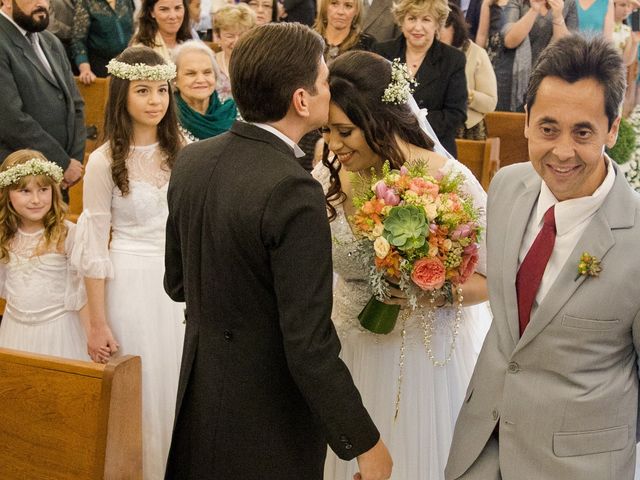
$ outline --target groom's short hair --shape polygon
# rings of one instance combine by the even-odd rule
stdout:
[[[289,109],[294,91],[299,88],[303,88],[313,95],[317,93],[315,84],[319,71],[320,60],[324,50],[324,42],[321,36],[309,28],[298,23],[280,23],[261,26],[248,32],[235,46],[231,56],[229,70],[233,96],[239,111],[244,120],[251,122],[273,122],[284,118]]]
[[[564,37],[552,43],[542,52],[531,75],[526,96],[527,111],[530,112],[535,100],[538,89],[543,79],[547,77],[557,77],[568,83],[573,83],[580,80],[591,78],[597,81],[604,88],[605,111],[610,129],[615,120],[620,114],[620,109],[626,89],[626,70],[620,55],[611,42],[600,36],[588,38],[578,34],[573,34]]]

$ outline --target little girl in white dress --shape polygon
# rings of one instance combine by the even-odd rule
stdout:
[[[89,360],[86,348],[86,337],[80,321],[79,311],[86,303],[85,291],[81,279],[70,267],[68,259],[73,246],[75,225],[64,220],[65,207],[61,195],[59,185],[63,177],[63,170],[54,163],[50,162],[39,152],[28,150],[20,150],[8,156],[0,168],[0,295],[7,301],[0,329],[0,347],[82,360]]]

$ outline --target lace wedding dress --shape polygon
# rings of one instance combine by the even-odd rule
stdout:
[[[120,347],[118,355],[130,354],[142,356],[143,466],[145,480],[163,480],[172,431],[184,332],[184,305],[173,302],[163,289],[164,265],[165,227],[168,214],[167,191],[170,172],[164,164],[162,154],[157,144],[133,148],[127,162],[129,193],[124,197],[112,179],[110,151],[106,143],[90,155],[84,179],[83,213],[78,221],[77,239],[72,262],[85,277],[107,279],[105,290],[106,316],[114,336]]]
[[[430,345],[436,361],[444,360],[455,342],[450,361],[443,367],[436,367],[428,355],[424,343],[425,332],[422,323],[426,316],[426,309],[417,309],[406,317],[402,380],[399,393],[398,380],[401,372],[402,326],[402,315],[393,331],[386,335],[376,335],[365,330],[360,326],[357,316],[371,296],[367,278],[367,268],[356,254],[356,241],[341,205],[338,205],[336,219],[331,223],[334,269],[336,276],[332,317],[342,343],[341,357],[347,365],[362,396],[365,405],[391,453],[394,462],[392,480],[444,480],[444,471],[457,415],[460,408],[478,355],[491,320],[487,303],[463,308],[461,323],[457,335],[452,334],[457,308],[442,308],[437,310]],[[475,206],[483,209],[482,223],[484,228],[485,193],[470,171],[456,160],[449,159],[442,169],[459,171],[466,177],[465,190],[473,197]],[[351,480],[357,469],[356,460],[344,462],[329,450],[325,466],[325,480]],[[329,184],[329,170],[319,163],[313,173],[327,191]],[[486,274],[486,253],[483,242],[477,272]],[[397,395],[399,413],[395,419]]]
[[[86,345],[86,337],[77,312],[86,304],[86,296],[82,280],[69,266],[68,257],[73,247],[75,225],[65,221],[68,231],[63,250],[58,252],[53,246],[41,253],[44,229],[33,233],[28,233],[18,230],[11,242],[9,263],[0,262],[0,297],[5,298],[7,302],[0,327],[0,347],[81,360],[89,361]]]

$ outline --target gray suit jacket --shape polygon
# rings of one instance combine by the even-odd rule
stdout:
[[[53,76],[45,69],[28,40],[4,16],[0,15],[0,83],[2,90],[0,97],[0,161],[15,150],[29,148],[40,151],[50,160],[66,169],[71,157],[83,162],[85,140],[86,140],[82,99],[77,89],[70,65],[61,42],[51,32],[45,31],[39,33],[40,43],[53,71]]]
[[[392,0],[373,0],[370,6],[366,8],[363,23],[363,31],[372,36],[379,42],[387,41],[395,38],[400,33],[400,29],[395,22],[394,17],[391,12]]]
[[[529,162],[502,169],[495,177],[489,192],[487,234],[489,294],[494,320],[483,346],[457,422],[446,472],[446,480],[456,479],[464,474],[481,454],[494,429],[499,421],[499,459],[503,479],[576,479],[621,480],[634,478],[638,398],[638,350],[640,346],[640,257],[637,252],[640,241],[640,196],[633,192],[617,168],[615,183],[604,203],[593,217],[548,294],[535,311],[523,336],[519,338],[515,280],[521,243],[530,214],[540,192],[541,180]],[[599,277],[577,276],[577,267],[582,251],[601,259],[602,272]]]

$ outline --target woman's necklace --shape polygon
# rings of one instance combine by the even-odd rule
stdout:
[[[415,75],[427,54],[428,50],[421,53],[414,54],[407,51],[405,56],[408,67],[411,75],[415,77]]]

